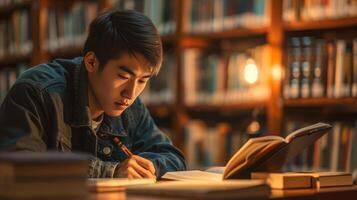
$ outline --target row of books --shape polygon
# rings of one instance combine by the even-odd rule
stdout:
[[[183,23],[186,25],[185,29],[187,32],[196,33],[215,32],[239,27],[250,28],[254,28],[258,26],[263,26],[268,24],[267,9],[268,7],[266,1],[262,0],[254,0],[250,1],[240,0],[223,0],[219,1],[213,0],[190,0],[187,2],[188,6],[188,12],[187,23]]]
[[[43,48],[52,52],[58,50],[59,48],[74,47],[82,46],[86,38],[90,22],[97,16],[98,11],[99,7],[97,2],[93,1],[78,1],[69,7],[61,6],[50,6],[47,11],[48,15],[47,28],[47,33]]]
[[[313,145],[295,158],[295,159],[285,167],[291,171],[338,171],[353,172],[357,167],[357,121],[354,122],[335,122],[331,123],[333,127],[332,131],[327,134],[321,138]],[[298,127],[303,126],[303,123],[295,122],[287,122],[287,132],[290,132]]]
[[[33,46],[32,39],[31,13],[29,9],[20,9],[14,11],[8,16],[0,21],[0,58],[3,58],[7,56],[14,55],[25,55],[29,54],[32,50]]]
[[[11,87],[15,82],[17,78],[21,73],[27,69],[28,69],[28,65],[27,65],[24,63],[19,63],[16,67],[4,68],[0,70],[0,103],[2,103],[7,94]]]
[[[18,4],[28,2],[31,0],[1,0],[0,3],[1,8],[3,6],[5,7],[6,6]]]
[[[289,21],[287,22],[296,21],[304,21],[319,20],[333,18],[337,18],[348,17],[357,15],[357,1],[353,0],[349,1],[345,0],[323,0],[325,1],[317,0],[283,0],[283,17],[284,21]]]
[[[161,0],[110,0],[110,7],[125,10],[136,10],[143,13],[151,19],[155,25],[161,35],[165,35],[173,33],[176,31],[176,23],[174,18],[175,8],[175,1]]]
[[[287,48],[286,67],[284,87],[284,97],[288,99],[291,98],[305,98],[326,97],[330,98],[351,97],[357,97],[357,38],[349,40],[347,39],[338,39],[331,41],[320,38],[305,36],[303,37],[295,37],[291,38]]]
[[[160,104],[162,103],[167,104],[171,104],[175,102],[176,96],[176,75],[177,77],[176,69],[176,65],[175,56],[172,54],[164,54],[163,64],[162,65],[160,71],[158,75],[151,78],[145,89],[141,95],[141,99],[147,104]]]
[[[269,88],[267,82],[269,66],[267,61],[269,52],[267,45],[262,45],[248,49],[245,51],[231,51],[227,53],[218,54],[212,53],[205,54],[202,50],[194,48],[186,49],[183,54],[183,79],[185,95],[185,103],[188,105],[193,105],[199,103],[219,104],[226,103],[249,102],[253,100],[266,100],[270,95]],[[252,61],[256,67],[251,71],[248,65]],[[256,83],[249,83],[247,79],[256,78]]]
[[[200,169],[211,166],[224,166],[233,154],[248,140],[250,136],[244,128],[245,127],[237,128],[232,128],[232,125],[225,123],[218,123],[214,125],[210,125],[200,120],[191,120],[184,128],[184,150],[187,162],[190,169]]]

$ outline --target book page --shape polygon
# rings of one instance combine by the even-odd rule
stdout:
[[[283,137],[277,136],[263,136],[265,137],[253,138],[248,140],[233,156],[228,162],[226,165],[225,171],[224,175],[225,174],[235,168],[239,165],[246,161],[247,155],[249,154],[251,155],[259,153],[262,149],[274,141],[278,141],[278,143],[283,143],[284,141]]]
[[[169,172],[165,173],[162,177],[163,179],[176,180],[193,180],[212,181],[222,181],[222,174],[215,173],[197,170],[190,170],[188,171],[179,171]]]
[[[251,146],[247,152],[243,152],[244,157],[233,157],[228,163],[225,168],[224,175],[223,173],[223,178],[226,179],[237,173],[242,169],[251,165],[264,156],[269,153],[273,150],[278,146],[284,143],[284,141],[282,140],[271,140],[273,141],[268,141],[257,143],[252,143]],[[232,159],[236,158],[236,160]]]
[[[296,130],[287,136],[285,140],[286,140],[287,144],[288,143],[295,138],[298,137],[305,135],[308,135],[325,129],[327,130],[332,127],[331,126],[327,124],[321,123],[317,123],[315,124],[301,128],[297,130]]]
[[[214,166],[216,167],[211,167],[203,171],[214,173],[223,174],[223,173],[225,169],[225,167],[223,166]]]

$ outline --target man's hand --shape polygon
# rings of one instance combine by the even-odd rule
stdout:
[[[155,173],[155,169],[153,163],[149,160],[139,156],[135,155],[134,155],[127,159],[123,162],[118,165],[115,170],[114,177],[123,178],[135,179],[136,178],[156,178]]]

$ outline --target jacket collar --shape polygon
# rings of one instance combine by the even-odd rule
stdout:
[[[82,61],[81,63],[70,68],[70,76],[68,80],[68,89],[66,95],[65,102],[67,109],[65,109],[65,119],[68,124],[73,127],[90,127],[91,123],[90,110],[88,104],[88,76]],[[99,130],[101,132],[117,136],[127,136],[127,132],[124,127],[121,117],[112,117],[105,114],[101,125]]]
[[[99,130],[100,132],[112,135],[119,136],[126,136],[128,135],[127,132],[124,127],[121,117],[113,117],[106,115],[104,115],[104,118]]]

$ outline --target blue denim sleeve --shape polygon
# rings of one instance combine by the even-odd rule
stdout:
[[[44,131],[46,125],[46,121],[44,121],[45,109],[43,106],[44,102],[43,94],[36,88],[29,84],[16,84],[10,90],[0,108],[0,150],[14,150],[37,151],[46,151],[47,146],[43,138],[45,138]]]
[[[138,120],[138,126],[136,126],[136,130],[134,132],[133,143],[133,147],[134,153],[140,156],[152,161],[154,165],[156,170],[156,175],[158,179],[164,174],[169,171],[175,171],[186,170],[186,165],[184,157],[181,151],[175,147],[167,136],[163,132],[159,130],[146,107],[138,100],[137,104],[139,110],[141,114]]]

